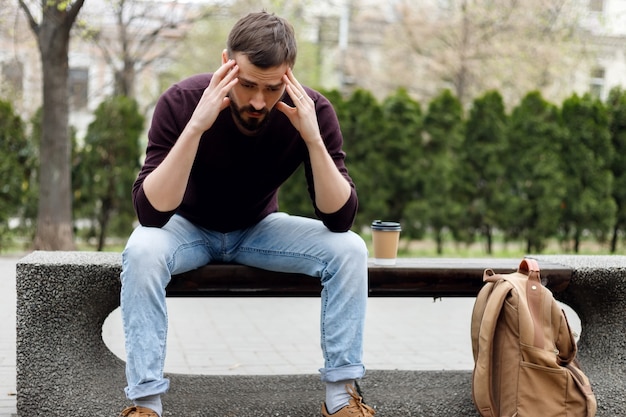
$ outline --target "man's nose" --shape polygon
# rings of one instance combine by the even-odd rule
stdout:
[[[256,110],[261,110],[265,108],[265,99],[262,91],[258,91],[253,94],[253,95],[250,101],[250,105]]]

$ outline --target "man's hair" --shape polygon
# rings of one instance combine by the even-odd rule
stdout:
[[[228,56],[232,58],[234,53],[241,53],[247,56],[250,62],[254,65],[261,68],[269,68],[279,66],[286,63],[292,69],[296,61],[297,49],[294,29],[288,21],[273,14],[264,11],[249,14],[239,20],[233,27],[229,35],[227,43]]]

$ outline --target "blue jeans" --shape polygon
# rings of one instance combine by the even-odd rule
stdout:
[[[125,390],[127,397],[131,400],[164,393],[169,389],[169,380],[163,378],[168,322],[165,289],[172,275],[191,270],[211,262],[229,262],[253,266],[273,271],[296,272],[320,278],[323,288],[321,294],[321,345],[325,368],[320,369],[322,381],[331,382],[361,378],[366,371],[362,363],[362,345],[367,293],[367,248],[362,239],[354,232],[332,233],[320,221],[275,212],[248,229],[225,233],[219,233],[198,227],[177,214],[163,228],[137,227],[131,235],[122,256],[122,274],[121,309],[126,342],[126,375],[128,385]]]

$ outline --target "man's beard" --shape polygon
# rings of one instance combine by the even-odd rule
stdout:
[[[258,110],[250,106],[238,107],[234,100],[231,97],[230,104],[231,111],[237,125],[244,130],[243,134],[251,135],[255,135],[261,132],[262,130],[267,124],[269,120],[269,110],[265,108]],[[260,117],[246,117],[247,112],[260,113]]]

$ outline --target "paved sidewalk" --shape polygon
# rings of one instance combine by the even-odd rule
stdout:
[[[2,256],[0,259],[0,417],[13,417],[16,413],[16,304],[15,265],[19,258]]]
[[[319,344],[319,298],[168,298],[169,320],[168,356],[165,365],[165,371],[194,374],[237,374],[244,375],[267,374],[313,374],[322,366]],[[431,298],[370,298],[366,325],[364,363],[369,370],[430,370],[473,369],[470,337],[470,321],[474,298],[447,298],[435,301]],[[15,326],[16,301],[15,286],[15,267],[18,257],[0,256],[0,417],[16,417],[15,355],[16,331]],[[106,321],[103,328],[103,338],[113,352],[123,359],[124,351],[120,314],[117,308]]]

